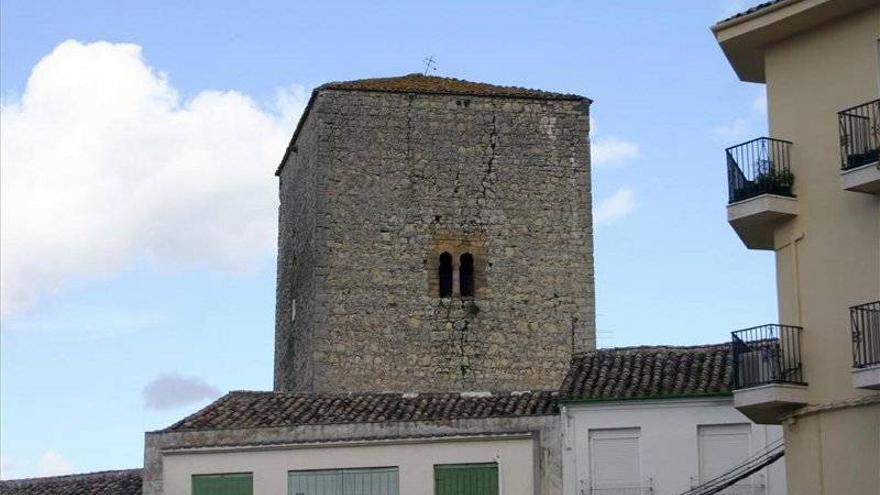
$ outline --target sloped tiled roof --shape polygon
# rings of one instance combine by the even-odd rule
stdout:
[[[726,344],[682,347],[663,346],[602,349],[575,355],[560,393],[563,399],[582,400],[614,400],[648,398],[682,397],[700,395],[729,394],[731,390],[732,364],[730,346]]]
[[[554,391],[491,393],[429,393],[413,394],[391,393],[315,394],[233,391],[196,413],[163,430],[168,432],[199,430],[235,429],[325,424],[444,420],[555,414],[558,394]]]
[[[0,481],[0,494],[5,495],[140,495],[142,491],[142,470],[137,469],[129,470],[107,471],[83,474],[16,480]]]
[[[528,98],[556,100],[587,100],[583,96],[510,86],[503,86],[469,81],[453,78],[424,75],[417,73],[402,76],[364,79],[342,82],[333,82],[324,84],[317,89],[388,92],[393,93],[446,94],[497,97]]]
[[[746,10],[724,19],[718,22],[718,24],[742,17],[746,16],[764,9],[781,2],[785,0],[771,0],[752,7]]]

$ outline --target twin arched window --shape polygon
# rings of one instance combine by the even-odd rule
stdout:
[[[472,254],[468,253],[463,253],[459,259],[459,293],[461,297],[474,297],[474,259]],[[442,298],[451,297],[453,292],[453,258],[450,253],[445,252],[440,255],[438,268],[439,290],[439,296]]]

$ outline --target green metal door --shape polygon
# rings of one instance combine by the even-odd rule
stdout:
[[[236,474],[196,475],[192,476],[192,495],[253,495],[253,483],[252,474],[248,473],[240,473]]]
[[[498,495],[498,465],[494,463],[481,464],[439,465],[434,467],[435,487],[435,495]]]

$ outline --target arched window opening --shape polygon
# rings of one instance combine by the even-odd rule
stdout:
[[[447,252],[445,252],[440,255],[438,272],[439,284],[439,296],[442,298],[447,297],[451,297],[453,285],[453,277],[452,256]]]
[[[463,253],[460,258],[459,278],[460,286],[460,295],[463,297],[474,297],[474,261],[473,256],[469,253]]]

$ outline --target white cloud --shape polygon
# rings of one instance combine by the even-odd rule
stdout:
[[[175,373],[160,374],[143,389],[144,406],[149,409],[159,410],[172,409],[177,407],[192,404],[204,400],[217,398],[221,393],[218,389],[210,385],[200,378],[182,376]]]
[[[639,147],[636,143],[611,137],[596,139],[591,146],[591,164],[598,166],[610,165],[619,162],[638,157],[640,153]]]
[[[69,474],[73,473],[73,467],[71,463],[60,455],[52,451],[45,453],[38,463],[38,476],[42,477]]]
[[[594,211],[594,223],[606,223],[623,218],[633,211],[636,205],[634,191],[628,188],[620,188],[611,196],[602,201]]]
[[[0,106],[0,181],[2,240],[0,244],[0,302],[4,314],[21,311],[75,279],[117,273],[139,258],[173,266],[204,266],[229,270],[246,269],[274,251],[276,184],[272,174],[307,98],[302,87],[280,92],[271,110],[264,109],[247,96],[233,91],[203,91],[186,100],[180,97],[165,75],[146,65],[138,45],[65,41],[35,65],[21,97],[4,100]]]

